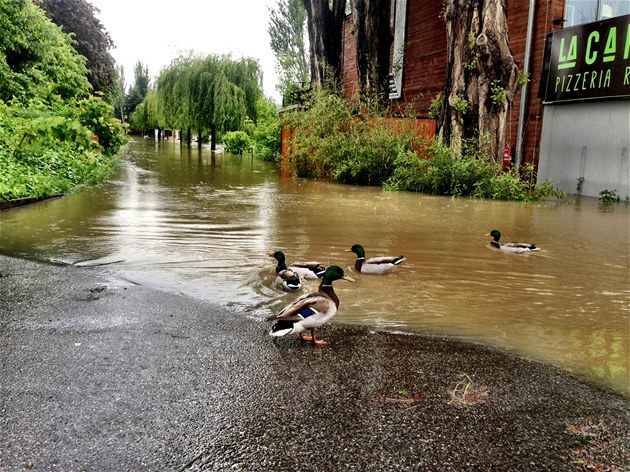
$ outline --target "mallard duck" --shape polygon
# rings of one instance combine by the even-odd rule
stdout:
[[[300,276],[292,270],[288,269],[277,271],[275,282],[276,286],[286,291],[295,291],[299,290],[302,286],[302,282]]]
[[[491,247],[507,252],[514,253],[521,253],[538,251],[540,249],[533,244],[513,242],[505,243],[500,243],[501,233],[496,229],[485,235],[493,237],[493,239],[490,243]]]
[[[326,342],[316,338],[316,329],[331,319],[337,312],[339,305],[339,299],[335,293],[332,285],[335,280],[341,279],[354,282],[352,278],[346,275],[340,267],[333,265],[326,270],[323,276],[317,292],[311,292],[304,294],[288,305],[275,315],[269,316],[266,320],[275,322],[271,329],[270,335],[276,337],[292,334],[299,334],[302,341],[310,341],[316,345],[322,345]],[[312,335],[308,336],[302,333],[309,329]]]
[[[403,256],[382,256],[365,259],[365,251],[362,245],[356,244],[345,252],[354,252],[357,256],[355,263],[355,269],[359,272],[366,274],[372,274],[381,275],[389,273],[397,266],[407,259]]]
[[[294,262],[287,266],[284,253],[280,251],[267,253],[270,257],[274,257],[278,263],[276,269],[277,274],[280,270],[290,269],[304,279],[317,279],[322,277],[326,270],[327,269],[318,262],[313,261],[309,262]]]

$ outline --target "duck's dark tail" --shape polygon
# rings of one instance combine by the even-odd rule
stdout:
[[[282,320],[278,320],[278,321],[272,325],[270,333],[271,336],[278,337],[283,336],[289,334],[293,331],[293,325],[299,320]]]
[[[285,282],[288,289],[293,290],[297,290],[301,288],[301,282],[300,278],[296,273],[295,275],[286,279]]]
[[[321,279],[326,271],[326,267],[322,266],[323,265],[318,265],[318,266],[313,269],[312,269],[316,276],[320,279]]]

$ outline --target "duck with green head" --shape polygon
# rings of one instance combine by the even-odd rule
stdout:
[[[278,337],[293,334],[299,334],[301,340],[311,342],[315,345],[322,345],[326,342],[316,338],[316,329],[331,319],[337,312],[339,305],[339,299],[333,288],[333,282],[337,280],[345,280],[355,282],[352,278],[346,275],[340,267],[334,265],[325,270],[318,291],[304,294],[288,305],[276,314],[268,317],[265,321],[275,321],[270,332],[271,336]],[[310,330],[310,336],[303,334],[306,330]]]
[[[490,236],[493,238],[490,242],[491,247],[505,252],[514,253],[522,253],[538,251],[541,248],[539,248],[533,244],[527,243],[512,242],[504,243],[500,243],[501,234],[500,231],[495,229],[485,236]]]
[[[365,257],[365,249],[359,244],[355,244],[348,250],[345,252],[354,252],[357,256],[355,263],[355,268],[358,272],[366,274],[384,275],[391,272],[397,266],[407,259],[403,256],[380,256],[367,259]]]
[[[287,269],[291,270],[304,279],[320,279],[324,275],[326,268],[319,262],[314,261],[304,262],[294,262],[288,265],[286,263],[285,254],[282,251],[268,252],[268,255],[276,259],[277,260],[276,272]]]

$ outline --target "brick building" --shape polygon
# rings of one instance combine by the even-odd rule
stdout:
[[[548,179],[567,192],[595,196],[603,189],[616,189],[620,196],[630,195],[628,152],[630,145],[630,61],[629,56],[630,36],[630,0],[508,0],[508,20],[509,42],[519,68],[529,74],[530,82],[517,93],[510,116],[506,139],[519,161],[532,163],[539,169],[539,178]],[[392,110],[413,108],[419,118],[427,118],[431,102],[443,89],[446,65],[446,29],[442,14],[443,0],[391,0],[390,23],[394,40],[392,47],[392,63],[399,65],[392,69]],[[564,30],[576,31],[587,25],[600,25],[599,42],[591,39],[590,46],[601,45],[601,57],[610,45],[603,39],[611,27],[609,23],[615,20],[619,88],[614,96],[582,96],[550,101],[545,95],[550,77],[548,71],[552,50],[557,51]],[[352,19],[349,14],[344,28],[343,45],[343,75],[348,97],[356,91],[357,75]],[[562,142],[553,141],[557,131],[564,131]],[[583,117],[579,122],[567,122],[576,116]],[[597,116],[601,123],[589,124]],[[548,114],[553,117],[544,121],[544,114]],[[614,116],[611,130],[610,113]],[[624,82],[627,65],[628,76]]]

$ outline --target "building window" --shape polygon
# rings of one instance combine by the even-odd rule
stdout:
[[[603,20],[628,14],[630,14],[630,0],[567,0],[566,7],[566,27],[573,26]]]

